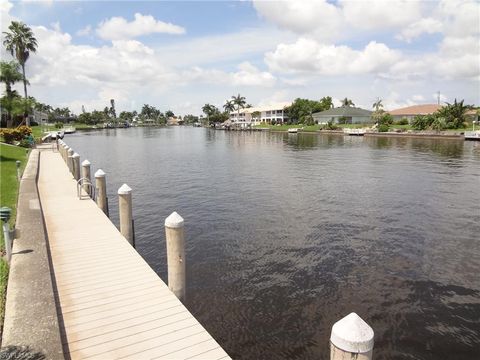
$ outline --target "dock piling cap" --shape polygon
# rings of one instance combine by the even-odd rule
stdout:
[[[74,158],[78,158],[81,156],[77,153],[75,153],[71,156]]]
[[[332,328],[330,341],[338,348],[344,351],[355,353],[364,353],[373,349],[374,341],[374,330],[363,320],[355,313],[353,312],[335,323]]]
[[[184,219],[175,211],[165,219],[165,226],[169,228],[180,228],[184,226]]]
[[[132,190],[127,184],[123,184],[118,190],[118,195],[127,195],[131,193],[132,191]]]
[[[94,175],[96,178],[105,177],[106,173],[101,169],[98,169],[95,173]]]
[[[88,166],[92,164],[86,159],[82,162],[82,166]]]

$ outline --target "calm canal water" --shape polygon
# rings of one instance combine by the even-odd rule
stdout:
[[[375,332],[375,359],[474,359],[480,355],[480,144],[453,140],[398,138],[359,138],[334,135],[226,132],[195,128],[132,128],[81,133],[66,136],[65,141],[93,164],[93,171],[101,167],[107,174],[107,183],[112,220],[118,224],[117,190],[124,182],[133,188],[135,229],[138,251],[161,277],[166,280],[164,219],[175,209],[186,221],[188,286],[186,305],[234,359],[328,359],[331,324],[354,310],[372,326]]]

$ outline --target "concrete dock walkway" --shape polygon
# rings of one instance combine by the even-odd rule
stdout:
[[[166,285],[142,258],[91,199],[78,200],[76,183],[59,154],[51,151],[41,151],[38,183],[38,189],[49,241],[54,277],[54,286],[58,301],[58,309],[65,356],[72,359],[227,359],[228,355],[173,294]]]

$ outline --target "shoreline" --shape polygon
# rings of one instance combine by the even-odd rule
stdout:
[[[300,134],[314,134],[319,135],[326,134],[346,136],[365,137],[392,137],[419,138],[423,138],[453,140],[465,140],[464,134],[443,134],[421,133],[407,133],[385,132],[380,133],[372,132],[367,132],[363,135],[357,136],[359,135],[345,133],[341,130],[317,130],[315,131],[301,131],[291,135]],[[288,130],[262,130],[277,133],[288,133]]]

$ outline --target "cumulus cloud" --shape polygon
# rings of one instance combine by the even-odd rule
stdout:
[[[325,0],[298,1],[294,0],[270,2],[272,1],[254,1],[253,4],[258,14],[281,28],[290,30],[296,33],[303,34],[316,33],[318,37],[325,39],[334,37],[337,32],[341,29],[343,18],[341,9]]]
[[[444,35],[449,36],[460,37],[472,35],[480,35],[480,2],[472,0],[468,1],[462,0],[441,0],[435,12],[435,17],[444,23]]]
[[[274,76],[270,73],[261,71],[250,63],[248,62],[242,62],[238,67],[238,71],[232,74],[233,79],[233,84],[241,86],[243,85],[250,86],[273,86],[276,80]]]
[[[265,61],[273,71],[286,72],[310,72],[323,75],[338,75],[371,73],[385,71],[400,58],[400,53],[389,48],[384,44],[373,41],[368,44],[362,51],[355,50],[347,46],[326,45],[307,38],[299,38],[294,44],[279,44],[274,52],[268,52],[265,56]]]
[[[240,63],[234,71],[225,71],[212,68],[204,68],[197,66],[180,68],[165,62],[161,54],[137,40],[113,40],[111,45],[98,46],[74,44],[71,36],[57,28],[48,28],[41,26],[32,27],[40,45],[35,56],[30,58],[27,73],[33,90],[32,94],[42,100],[45,95],[53,92],[61,95],[51,104],[63,104],[78,112],[84,104],[88,109],[103,108],[111,98],[115,98],[119,109],[130,107],[132,98],[140,98],[142,92],[158,94],[184,86],[207,84],[226,86],[254,87],[272,87],[277,79],[267,71],[263,71],[248,62]],[[63,97],[71,92],[73,100],[66,101]]]
[[[277,2],[256,0],[253,4],[258,14],[280,28],[287,29],[303,36],[308,35],[318,40],[328,40],[332,41],[354,35],[359,31],[369,31],[383,29],[396,29],[407,26],[421,18],[421,2],[405,0],[390,1],[380,0],[360,1],[342,0],[335,4],[326,0],[309,0],[305,1],[291,0]]]
[[[130,39],[144,35],[156,33],[179,34],[184,34],[185,30],[183,27],[157,20],[151,15],[143,15],[139,13],[135,13],[133,21],[129,22],[124,17],[113,17],[100,23],[96,31],[98,36],[105,40],[121,40]]]
[[[412,39],[416,38],[425,33],[430,34],[438,33],[442,31],[443,27],[442,22],[436,19],[430,18],[423,18],[409,25],[404,29],[400,33],[397,37],[398,39],[403,40],[410,43]]]
[[[379,0],[361,1],[343,0],[339,2],[342,8],[346,24],[355,28],[368,30],[396,28],[407,25],[415,21],[421,17],[421,2],[417,1],[403,0],[389,1]]]

